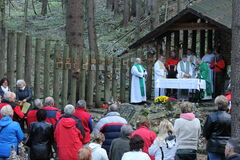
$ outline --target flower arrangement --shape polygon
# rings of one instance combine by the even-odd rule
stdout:
[[[155,98],[154,102],[157,104],[163,104],[167,103],[167,102],[169,98],[170,97],[164,96],[160,96],[156,98]]]

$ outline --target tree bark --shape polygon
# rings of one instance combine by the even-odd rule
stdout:
[[[114,0],[114,15],[117,16],[119,15],[120,11],[120,9],[119,4],[120,0]]]
[[[6,46],[5,48],[6,41],[5,22],[4,24],[5,20],[5,0],[2,0],[0,11],[1,12],[0,15],[0,58],[1,56],[0,63],[0,77],[3,77],[6,70],[4,69],[6,69],[5,65],[6,51]]]
[[[83,48],[83,33],[84,29],[83,25],[84,19],[83,20],[84,14],[83,8],[84,4],[84,0],[66,0],[66,41],[69,46],[79,48]]]
[[[159,26],[160,22],[159,24],[159,17],[160,13],[159,9],[160,5],[160,1],[158,0],[153,0],[152,3],[152,11],[151,15],[152,23],[151,30],[152,30]]]
[[[128,0],[124,0],[124,6],[123,21],[123,26],[126,27],[127,27],[130,17],[130,1]]]
[[[135,17],[136,15],[136,7],[137,3],[136,5],[136,0],[132,0],[131,3],[131,16]]]
[[[240,1],[238,0],[233,0],[233,10],[232,33],[232,45],[231,72],[231,81],[232,101],[232,123],[232,129],[231,131],[232,137],[239,137],[240,133],[240,111],[239,113],[240,105],[240,96],[239,98],[240,92],[240,40],[239,42],[240,34],[240,11],[239,9],[240,5]]]
[[[42,0],[42,6],[41,15],[45,16],[47,14],[48,0]]]

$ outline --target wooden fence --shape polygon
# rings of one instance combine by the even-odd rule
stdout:
[[[55,100],[55,105],[58,107],[64,106],[69,103],[74,105],[78,99],[86,99],[88,106],[98,107],[107,102],[120,100],[122,102],[129,102],[131,78],[130,73],[131,65],[133,64],[134,58],[132,57],[122,58],[106,55],[99,55],[99,57],[91,60],[89,51],[85,49],[83,54],[79,55],[77,48],[71,48],[64,44],[63,42],[55,40],[32,37],[23,33],[17,33],[13,31],[7,31],[6,36],[5,51],[0,62],[0,76],[3,77],[5,76],[9,79],[11,88],[14,92],[16,88],[16,80],[20,79],[24,79],[26,82],[33,90],[34,98],[40,98],[42,99],[48,96],[53,96]],[[91,79],[88,77],[95,77]]]

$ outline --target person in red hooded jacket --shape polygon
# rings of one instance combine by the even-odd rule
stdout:
[[[37,120],[37,115],[36,115],[38,111],[38,110],[42,108],[42,101],[39,99],[35,99],[34,102],[34,108],[27,113],[27,120],[28,128],[29,128],[31,123],[34,122],[38,121]]]
[[[155,158],[149,154],[148,150],[151,145],[152,145],[154,141],[157,136],[155,132],[149,129],[150,125],[151,125],[150,121],[146,118],[145,118],[141,120],[138,125],[138,129],[137,130],[133,132],[131,136],[137,135],[141,136],[144,141],[144,146],[142,151],[148,154],[151,159],[152,160],[156,159]]]
[[[83,142],[83,144],[88,144],[90,142],[91,138],[91,136],[90,135],[93,130],[93,123],[91,114],[87,112],[86,105],[86,101],[84,100],[79,100],[77,103],[76,109],[74,115],[75,116],[82,121],[83,126],[84,128],[85,134],[85,138]]]
[[[70,105],[66,105],[64,108],[64,115],[57,121],[55,130],[54,135],[55,140],[57,144],[57,147],[59,160],[78,160],[78,150],[82,148],[85,135],[84,129],[80,120],[74,116],[73,117],[73,113],[75,112],[75,110],[74,106]]]
[[[47,117],[46,122],[50,123],[50,125],[51,123],[54,127],[57,121],[61,116],[61,114],[59,110],[55,107],[54,106],[54,99],[52,97],[49,97],[45,98],[44,104],[45,106],[41,108],[44,110],[46,110],[47,114]]]

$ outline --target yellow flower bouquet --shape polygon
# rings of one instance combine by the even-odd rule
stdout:
[[[155,98],[154,102],[157,104],[163,104],[167,103],[167,102],[169,98],[170,97],[164,96],[160,96],[156,98]]]

